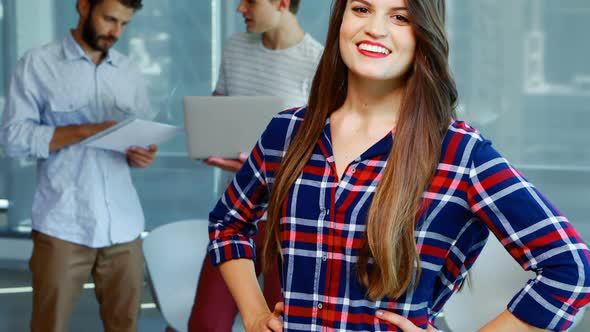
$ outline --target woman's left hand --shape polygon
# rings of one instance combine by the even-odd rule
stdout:
[[[430,325],[429,324],[426,330],[420,328],[415,325],[408,319],[402,316],[388,311],[379,310],[375,313],[378,318],[388,322],[399,328],[404,332],[438,332],[435,328]]]

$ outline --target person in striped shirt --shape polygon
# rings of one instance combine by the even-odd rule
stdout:
[[[323,47],[301,28],[296,15],[299,7],[300,0],[241,0],[236,11],[243,15],[247,31],[235,34],[225,43],[218,81],[213,96],[279,96],[285,104],[294,107],[304,105],[307,101],[310,87]],[[218,270],[212,266],[209,257],[203,263],[189,325],[189,331],[214,331],[225,332],[230,330],[238,309]],[[217,157],[209,157],[204,163],[229,171],[223,174],[227,180],[219,182],[225,187],[244,162],[246,156],[235,159],[225,159]],[[276,264],[274,270],[264,274],[264,293],[270,307],[282,299]],[[264,236],[262,227],[256,239],[260,249]]]
[[[265,129],[247,161],[210,214],[210,257],[220,270],[242,314],[247,331],[436,331],[435,320],[451,295],[460,288],[491,232],[524,269],[536,272],[536,278],[529,280],[497,317],[478,331],[511,332],[568,329],[579,309],[590,301],[590,252],[566,218],[492,147],[491,142],[464,122],[453,119],[458,94],[448,66],[448,43],[444,26],[445,0],[335,0],[324,53],[313,81],[308,106],[280,112]],[[269,309],[256,282],[253,260],[258,258],[252,238],[264,213],[268,212],[262,262],[266,267],[279,260],[284,303]]]

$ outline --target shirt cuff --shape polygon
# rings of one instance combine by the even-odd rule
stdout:
[[[252,239],[242,236],[236,235],[228,237],[215,239],[211,242],[208,249],[211,260],[214,266],[218,265],[229,260],[238,259],[247,259],[256,260],[256,250],[255,245]]]
[[[32,138],[31,150],[31,154],[37,158],[44,159],[49,158],[50,148],[50,144],[55,132],[56,128],[52,126],[43,126],[36,126],[33,131]]]
[[[510,302],[507,309],[516,317],[526,323],[539,328],[554,331],[562,331],[570,327],[578,310],[574,307],[556,299],[547,291],[548,286],[541,284],[537,279],[528,283]]]

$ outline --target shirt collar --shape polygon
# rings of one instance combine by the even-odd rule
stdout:
[[[379,157],[384,160],[389,156],[393,143],[395,128],[386,135],[358,157],[357,161],[367,160]],[[333,161],[333,154],[331,138],[330,121],[329,116],[324,123],[324,129],[322,134],[320,138],[320,142],[322,143],[325,148],[322,151],[327,159],[331,158]]]
[[[90,59],[78,43],[73,36],[73,30],[69,34],[68,32],[62,42],[62,45],[64,54],[64,58],[69,61],[81,59]],[[110,50],[112,51],[107,52],[106,56],[102,61],[114,66],[117,66],[119,62],[119,58],[116,51]]]

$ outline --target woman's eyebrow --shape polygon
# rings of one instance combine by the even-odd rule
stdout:
[[[408,9],[407,7],[403,6],[396,6],[398,7],[394,7],[390,8],[390,11],[407,11]],[[369,1],[365,0],[352,0],[351,3],[359,2],[367,6],[372,6],[372,5]]]

